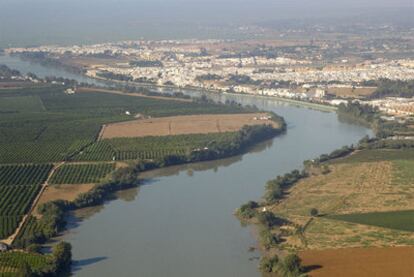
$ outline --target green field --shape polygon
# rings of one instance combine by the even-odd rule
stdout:
[[[0,114],[5,113],[9,113],[30,112],[41,112],[45,110],[45,109],[41,100],[39,96],[24,96],[20,97],[1,97],[0,108]]]
[[[33,272],[37,271],[38,272],[42,270],[47,264],[48,260],[48,256],[43,255],[39,254],[20,252],[7,252],[5,253],[0,253],[0,276],[22,276],[18,274],[20,269],[26,264],[30,266],[30,267]]]
[[[373,150],[364,150],[357,152],[350,156],[344,159],[339,159],[332,162],[334,163],[350,163],[371,162],[384,161],[407,160],[414,160],[414,149],[391,150],[385,149],[377,149]]]
[[[0,186],[23,185],[39,185],[45,182],[51,169],[52,169],[53,165],[49,164],[43,164],[39,165],[3,165],[5,166],[0,165]]]
[[[101,161],[120,160],[145,159],[160,159],[168,155],[184,155],[196,149],[207,147],[212,144],[217,143],[219,144],[228,142],[229,143],[236,138],[237,133],[233,132],[228,133],[220,133],[196,135],[183,135],[171,136],[153,137],[131,138],[126,138],[106,139],[93,144],[82,151],[81,153],[74,157],[75,160],[82,161]]]
[[[105,93],[78,93],[74,95],[64,95],[64,87],[56,86],[53,87],[16,89],[12,90],[1,90],[0,96],[0,111],[0,163],[42,163],[62,161],[68,159],[95,141],[103,124],[134,119],[133,115],[138,113],[154,117],[159,117],[177,115],[252,112],[236,105],[228,106],[219,104],[175,101],[154,99],[141,97],[117,95]],[[131,112],[132,116],[126,116],[125,111]]]
[[[102,163],[98,164],[67,164],[57,169],[51,178],[50,181],[51,184],[76,184],[97,183],[101,181],[105,177],[112,171],[115,169],[115,164],[111,163]]]
[[[50,164],[30,165],[0,165],[0,239],[6,238],[12,234],[17,227],[23,217],[27,212],[40,189],[40,184],[45,182],[53,166]]]
[[[23,215],[27,213],[33,201],[40,190],[40,185],[32,185],[28,186],[22,185],[17,186],[0,186],[0,239],[4,239],[11,235],[18,226]]]
[[[328,216],[327,218],[360,224],[380,227],[398,230],[414,232],[414,213],[413,209],[408,211],[383,212],[361,213],[357,214],[335,215]]]

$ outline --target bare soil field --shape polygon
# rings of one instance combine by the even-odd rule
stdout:
[[[365,277],[369,276],[374,277],[387,277],[391,276],[406,277],[414,276],[414,265],[412,261],[414,258],[414,247],[397,247],[395,248],[350,248],[334,250],[312,251],[304,251],[299,254],[303,261],[304,266],[314,270],[309,271],[309,276],[314,277]]]
[[[77,184],[75,185],[59,185],[47,186],[35,208],[33,212],[34,216],[38,217],[39,215],[37,212],[37,207],[42,204],[45,203],[56,200],[63,200],[72,201],[76,199],[79,194],[88,192],[90,190],[94,187],[94,184]]]
[[[263,113],[259,113],[255,114],[245,114],[201,115],[181,116],[147,119],[141,119],[132,121],[110,124],[104,126],[101,132],[100,139],[106,139],[122,137],[164,136],[186,134],[203,134],[210,133],[231,132],[240,130],[245,125],[258,125],[267,124],[272,125],[277,128],[277,124],[273,121],[269,119],[259,119],[262,117],[267,117],[267,115]]]

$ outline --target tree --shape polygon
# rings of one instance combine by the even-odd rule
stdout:
[[[126,184],[133,184],[137,182],[138,172],[139,171],[135,168],[131,167],[124,167],[126,168],[121,168],[115,171],[112,176],[112,181],[117,183]]]
[[[276,272],[278,263],[279,263],[279,259],[277,255],[274,256],[270,258],[266,257],[263,257],[260,263],[260,268],[262,272],[269,273]]]
[[[313,217],[314,217],[318,216],[319,212],[316,208],[312,208],[310,211],[310,215]]]
[[[303,269],[301,265],[301,259],[295,254],[291,254],[287,256],[286,256],[283,262],[283,267],[282,265],[283,271],[285,276],[297,276],[303,273]]]
[[[53,256],[56,266],[58,272],[65,272],[70,270],[70,268],[72,261],[72,251],[71,253],[72,248],[71,244],[66,242],[61,242],[54,246],[53,251]]]
[[[281,225],[286,221],[282,219],[275,216],[272,212],[266,211],[258,214],[257,218],[258,218],[259,223],[267,227],[267,228],[271,228],[277,225]]]

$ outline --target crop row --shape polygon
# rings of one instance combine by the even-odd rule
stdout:
[[[39,185],[33,185],[31,186],[4,186],[0,187],[0,216],[13,216],[24,215],[29,209],[32,202],[40,190],[41,186]]]
[[[45,164],[33,165],[10,165],[0,166],[0,186],[21,185],[37,185],[41,184],[45,182],[53,166],[50,164]]]
[[[55,141],[48,141],[13,143],[0,143],[0,163],[44,163],[62,161],[72,154],[78,151],[93,140],[77,140],[73,141],[67,140],[60,140],[56,139]]]
[[[145,159],[155,159],[162,158],[168,155],[184,155],[196,149],[207,147],[213,144],[220,144],[234,141],[236,133],[219,133],[215,134],[204,134],[168,136],[135,138],[127,138],[107,139],[94,143],[85,149],[73,159],[79,161],[99,161],[122,160]]]
[[[3,239],[8,237],[14,233],[14,232],[18,226],[22,218],[21,216],[1,216],[0,219],[0,227],[1,225],[0,232],[0,239]]]
[[[114,164],[104,163],[98,164],[67,164],[59,168],[53,175],[50,181],[51,184],[74,184],[95,183],[99,182],[113,170],[114,170],[115,166]]]
[[[27,241],[28,241],[36,235],[42,233],[43,227],[39,220],[32,216],[29,216],[28,220],[27,220],[13,242],[13,247],[21,248],[27,246]]]
[[[33,272],[34,271],[39,270],[43,268],[43,267],[47,265],[48,260],[47,256],[39,254],[22,252],[13,251],[0,254],[0,276],[21,276],[16,274],[17,271],[26,265],[29,265]]]

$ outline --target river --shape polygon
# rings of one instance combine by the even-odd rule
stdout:
[[[311,109],[270,99],[237,95],[222,95],[215,98],[235,100],[245,105],[253,104],[264,110],[273,111],[285,118],[288,125],[287,133],[252,149],[245,155],[218,161],[179,166],[152,171],[145,174],[145,185],[139,188],[121,192],[117,200],[109,201],[103,206],[78,212],[70,221],[70,228],[62,237],[73,245],[74,269],[74,276],[167,276],[171,277],[194,276],[232,276],[245,277],[260,276],[257,266],[260,254],[256,251],[250,252],[249,248],[256,245],[252,227],[243,227],[233,215],[235,209],[249,200],[259,200],[263,194],[265,182],[276,176],[301,167],[304,160],[311,159],[345,145],[355,143],[366,134],[371,135],[371,131],[363,127],[339,121],[335,113]],[[38,67],[11,57],[0,57],[0,62],[24,72],[31,71],[40,76],[53,75],[68,77],[64,71],[48,68],[37,71]]]

